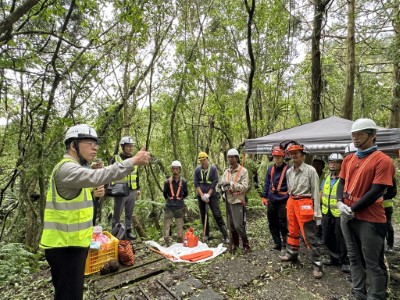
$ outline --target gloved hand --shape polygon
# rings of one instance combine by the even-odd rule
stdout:
[[[337,204],[337,206],[340,212],[341,216],[342,217],[348,221],[353,219],[354,217],[354,212],[352,212],[351,208],[342,202],[340,201],[338,201]]]
[[[207,193],[205,193],[204,195],[203,193],[202,200],[207,203],[209,202],[209,197],[211,196]]]
[[[262,197],[262,203],[264,206],[268,206],[268,199],[264,197]]]
[[[224,189],[231,189],[232,185],[232,182],[228,181],[221,181],[221,185],[223,188]]]
[[[242,200],[241,203],[243,207],[246,207],[246,201],[244,200]]]

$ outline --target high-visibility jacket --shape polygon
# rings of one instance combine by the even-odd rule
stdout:
[[[138,170],[138,166],[135,165],[132,173],[122,179],[117,182],[122,183],[128,183],[130,189],[135,190],[137,189],[137,182]],[[120,155],[115,155],[114,158],[116,162],[122,162],[123,160]]]
[[[40,244],[40,248],[53,248],[74,246],[77,247],[88,247],[92,238],[93,228],[92,220],[93,216],[93,203],[90,188],[83,188],[78,196],[70,200],[63,199],[58,193],[56,187],[54,179],[55,174],[64,163],[69,162],[78,163],[74,160],[69,158],[64,158],[55,166],[51,175],[49,182],[49,187],[47,192],[45,209],[44,214],[44,227]]]
[[[331,190],[331,184],[330,186],[331,179],[330,175],[328,175],[325,180],[322,197],[322,213],[327,215],[329,211],[329,209],[334,217],[339,217],[340,213],[337,207],[337,200],[336,196],[337,186],[339,182],[339,180],[337,179]]]

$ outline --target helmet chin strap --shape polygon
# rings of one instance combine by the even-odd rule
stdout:
[[[73,142],[77,155],[79,159],[79,163],[83,166],[87,166],[89,165],[87,160],[82,157],[79,150],[79,142],[76,140],[73,141]]]

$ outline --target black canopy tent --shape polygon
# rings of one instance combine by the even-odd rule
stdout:
[[[316,154],[327,155],[333,152],[344,152],[344,148],[351,142],[351,136],[350,132],[353,121],[334,116],[333,117],[305,124],[258,138],[245,140],[245,147],[244,152],[247,154],[268,154],[272,146],[283,141],[295,140],[304,145],[311,154]],[[399,155],[398,151],[400,147],[400,128],[394,128],[390,129],[384,128],[380,128],[377,133],[377,145],[380,150],[393,157],[397,157]]]

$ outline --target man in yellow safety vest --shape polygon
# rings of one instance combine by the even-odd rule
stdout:
[[[64,157],[54,168],[50,177],[44,214],[43,230],[40,245],[45,251],[45,256],[51,268],[52,282],[55,287],[55,300],[65,299],[74,300],[83,298],[83,289],[85,262],[89,245],[92,238],[93,228],[92,224],[93,208],[91,189],[95,187],[95,196],[104,196],[104,184],[122,178],[133,171],[134,166],[148,164],[151,156],[146,150],[141,150],[133,157],[105,168],[91,169],[88,164],[93,161],[97,153],[98,145],[98,138],[94,129],[86,124],[79,124],[68,129],[64,141],[67,152]]]
[[[342,271],[346,273],[350,273],[349,259],[348,259],[346,246],[340,226],[340,213],[337,207],[336,195],[337,191],[337,187],[339,180],[338,176],[340,172],[342,162],[344,158],[340,153],[332,153],[328,159],[330,173],[322,182],[320,188],[321,192],[322,214],[322,224],[324,243],[328,250],[330,258],[328,261],[324,261],[324,264],[330,266],[341,266]]]
[[[120,223],[120,219],[122,214],[122,211],[125,210],[125,218],[124,223],[126,230],[126,239],[133,240],[137,238],[133,234],[133,219],[134,209],[136,198],[140,196],[140,188],[138,172],[138,166],[134,166],[133,171],[121,180],[117,181],[119,182],[127,184],[129,189],[129,194],[125,196],[118,196],[114,197],[114,207],[112,227]],[[120,144],[122,151],[120,154],[116,155],[111,159],[110,164],[112,164],[117,161],[120,162],[124,160],[133,156],[133,140],[130,136],[121,137]]]

